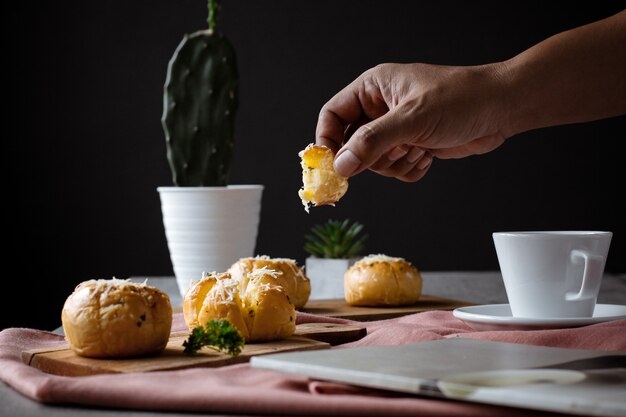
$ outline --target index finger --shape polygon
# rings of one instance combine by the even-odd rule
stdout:
[[[364,113],[359,99],[357,89],[354,82],[352,82],[333,97],[323,106],[319,114],[316,130],[316,144],[327,146],[336,153],[341,147],[344,141],[346,128],[351,124],[359,120]]]

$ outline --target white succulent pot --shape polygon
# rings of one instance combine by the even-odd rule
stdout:
[[[311,283],[311,300],[320,299],[344,299],[344,275],[348,268],[356,262],[359,258],[343,259],[330,259],[324,258],[308,257],[306,260],[306,267],[305,272]]]
[[[183,297],[193,281],[199,280],[204,272],[224,272],[241,257],[250,257],[254,255],[260,217],[262,191],[264,187],[260,185],[232,185],[223,187],[157,187],[160,197],[163,220],[170,256],[180,293]]]

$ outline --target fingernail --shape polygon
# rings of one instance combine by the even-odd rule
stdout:
[[[388,160],[395,161],[401,158],[409,152],[405,149],[398,147],[396,147],[387,153]]]
[[[432,157],[427,157],[423,159],[416,165],[418,169],[422,170],[425,169],[432,163],[433,159]]]
[[[340,175],[347,177],[349,176],[357,170],[361,164],[361,162],[357,156],[348,149],[340,154],[335,160],[334,165],[336,172]]]
[[[418,147],[413,147],[409,152],[407,156],[407,160],[409,163],[413,163],[423,156],[425,152],[424,150]]]

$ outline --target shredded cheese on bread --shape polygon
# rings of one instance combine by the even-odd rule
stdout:
[[[299,152],[302,170],[303,186],[298,193],[308,214],[310,206],[333,205],[346,193],[348,187],[348,182],[347,178],[337,174],[334,168],[334,160],[335,154],[330,148],[321,145],[309,144],[305,149]]]

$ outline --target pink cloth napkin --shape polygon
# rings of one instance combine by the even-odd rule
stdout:
[[[23,350],[53,346],[64,343],[63,338],[52,333],[29,329],[10,328],[0,332],[0,379],[23,394],[35,400],[48,403],[69,403],[95,406],[150,410],[168,410],[225,413],[289,415],[396,416],[528,416],[527,410],[435,399],[354,387],[336,383],[313,381],[306,378],[252,368],[247,363],[217,368],[203,368],[163,372],[66,377],[46,374],[21,362],[20,355]],[[475,331],[453,316],[451,312],[427,312],[394,319],[359,324],[367,327],[368,335],[359,341],[343,345],[335,348],[363,346],[404,344],[453,337],[460,337],[537,345],[614,351],[626,350],[626,319],[572,329],[525,331]],[[317,322],[352,323],[346,320],[332,319],[300,313],[298,323]],[[185,329],[181,315],[176,314],[172,331]],[[533,416],[556,415],[532,411]]]

